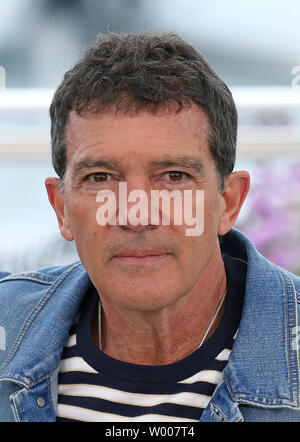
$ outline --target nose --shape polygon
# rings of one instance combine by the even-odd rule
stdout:
[[[119,183],[119,196],[118,201],[119,203],[117,213],[117,223],[122,229],[127,230],[127,229],[138,232],[158,227],[157,225],[151,226],[151,187],[149,182],[145,178],[135,177],[125,182]]]

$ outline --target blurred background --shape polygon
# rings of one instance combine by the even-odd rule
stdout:
[[[251,173],[252,183],[251,190],[236,226],[245,232],[264,255],[283,267],[300,274],[300,24],[300,4],[299,0],[226,0],[125,0],[1,0],[0,5],[0,252],[0,269],[10,271],[26,271],[50,265],[66,264],[78,259],[74,245],[62,239],[59,233],[55,216],[48,202],[44,185],[44,177],[54,174],[51,164],[48,108],[54,91],[62,79],[64,72],[71,67],[99,32],[112,31],[137,32],[152,30],[175,31],[200,51],[232,90],[238,110],[240,121],[238,139],[236,169],[245,168]]]

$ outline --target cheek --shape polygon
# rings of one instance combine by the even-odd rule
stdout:
[[[184,278],[188,283],[193,285],[199,277],[209,262],[214,252],[215,240],[212,240],[213,236],[213,232],[205,230],[200,236],[186,236],[183,230],[180,233],[180,238],[178,238],[180,245],[180,252],[178,255],[179,267]]]
[[[90,198],[78,200],[74,199],[68,207],[69,224],[74,236],[74,239],[79,253],[83,252],[84,248],[91,250],[93,245],[93,244],[97,245],[97,240],[101,234],[103,227],[97,224],[96,214],[97,210],[97,205],[95,200]]]
[[[180,237],[181,249],[181,254],[180,259],[187,273],[189,273],[192,278],[199,276],[207,265],[215,252],[215,249],[218,236],[219,214],[219,209],[220,199],[217,194],[211,197],[209,192],[204,192],[204,211],[199,214],[201,218],[201,224],[203,220],[203,230],[200,235],[190,236],[186,236],[185,230],[181,228],[178,232]]]
[[[87,230],[87,228],[84,228],[84,225],[89,226],[89,230],[93,225],[96,225],[96,212],[97,210],[96,197],[87,196],[83,197],[71,195],[69,199],[69,204],[67,204],[67,208],[70,220],[70,226],[74,229],[74,233],[77,232],[80,236],[81,230]]]

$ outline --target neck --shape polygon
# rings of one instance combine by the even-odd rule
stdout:
[[[102,297],[102,329],[101,346],[103,351],[113,358],[130,363],[148,365],[159,365],[177,362],[190,354],[197,349],[207,329],[221,302],[226,289],[226,275],[222,258],[219,251],[212,259],[202,274],[194,288],[171,305],[157,311],[135,311],[122,309],[107,298]],[[212,335],[220,323],[224,310],[224,301],[216,317],[213,325],[207,335],[206,339]],[[93,327],[93,337],[98,346],[98,338],[97,315],[95,315]]]

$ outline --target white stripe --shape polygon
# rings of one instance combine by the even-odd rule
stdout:
[[[73,358],[62,359],[60,365],[60,372],[65,372],[78,371],[90,373],[99,373],[95,370],[80,357],[71,357]]]
[[[203,370],[188,378],[178,383],[187,384],[191,384],[197,382],[207,382],[218,385],[223,378],[223,373],[219,371],[213,370]]]
[[[66,344],[66,347],[71,347],[76,345],[76,334],[71,334],[73,335],[70,335],[68,340]]]
[[[166,395],[133,393],[112,389],[107,387],[85,384],[60,384],[58,387],[59,394],[71,396],[78,396],[100,398],[112,402],[129,405],[146,407],[153,406],[164,403],[168,403],[180,405],[191,406],[201,408],[205,408],[208,404],[210,398],[209,396],[195,393],[186,392]]]
[[[140,416],[130,417],[107,413],[100,412],[92,410],[74,406],[63,404],[58,404],[57,409],[57,416],[60,417],[77,420],[89,422],[126,422],[130,421],[143,422],[172,422],[177,421],[196,422],[197,420],[176,417],[163,415],[149,414],[144,415]]]
[[[231,352],[231,350],[225,349],[223,351],[219,353],[219,354],[215,359],[219,361],[227,361],[229,358],[229,356]]]

